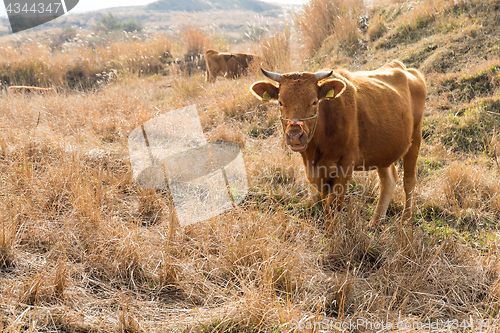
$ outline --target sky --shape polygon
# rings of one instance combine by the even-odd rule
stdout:
[[[79,13],[102,9],[114,7],[124,6],[145,5],[152,2],[157,0],[95,0],[79,0],[79,1],[75,8],[70,13]],[[261,1],[288,4],[303,4],[309,0],[263,0]],[[6,11],[4,6],[0,3],[0,17],[7,17]]]

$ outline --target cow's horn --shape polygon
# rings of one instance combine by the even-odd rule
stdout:
[[[261,69],[261,70],[265,76],[274,81],[279,82],[281,78],[281,76],[280,74],[267,71],[262,68]]]
[[[333,71],[319,71],[321,72],[316,72],[314,75],[317,81],[319,81],[328,77],[332,75]]]

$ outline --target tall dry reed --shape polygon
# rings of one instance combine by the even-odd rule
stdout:
[[[340,48],[348,52],[352,52],[357,49],[361,35],[358,28],[358,21],[359,17],[365,10],[364,2],[361,0],[348,1],[350,0],[337,0],[333,1],[325,0],[311,0],[295,15],[295,24],[299,32],[299,40],[305,46],[307,54],[312,55],[320,49],[323,43],[329,36],[333,36]]]
[[[285,26],[284,30],[263,38],[256,47],[256,53],[262,56],[263,61],[267,68],[265,69],[285,72],[290,70],[291,62],[291,31],[289,26]]]
[[[19,45],[9,44],[0,47],[0,81],[7,85],[20,85],[47,86],[79,88],[89,88],[99,84],[114,80],[118,74],[132,73],[137,74],[153,74],[160,73],[164,66],[166,53],[170,51],[172,46],[170,39],[163,35],[156,35],[144,41],[133,34],[129,34],[127,40],[93,45],[90,40],[80,36],[61,45],[60,49],[54,49],[36,42],[28,40]]]

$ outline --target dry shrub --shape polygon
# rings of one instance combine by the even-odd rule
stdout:
[[[498,170],[500,171],[500,141],[499,139],[500,133],[499,133],[495,131],[494,132],[489,143],[487,148],[488,150],[488,154],[495,164]]]
[[[146,41],[133,41],[117,42],[111,43],[107,48],[107,54],[100,55],[110,62],[112,69],[134,73],[143,74],[155,74],[160,73],[164,63],[167,59],[164,58],[172,50],[172,43],[170,39],[163,35],[157,35]]]
[[[122,311],[119,312],[119,329],[121,332],[132,333],[143,333],[147,332],[143,327],[142,329],[140,322],[137,318],[134,311],[131,311],[128,297],[122,296],[122,300],[121,305]]]
[[[261,195],[265,194],[278,199],[285,201],[297,196],[296,200],[304,196],[308,197],[308,190],[309,186],[306,183],[303,163],[299,156],[290,153],[288,149],[283,146],[281,137],[270,137],[271,147],[267,149],[247,167],[247,173],[250,183],[262,191]]]
[[[200,75],[195,75],[187,77],[181,77],[177,80],[172,83],[172,91],[174,96],[179,100],[183,101],[183,105],[178,105],[179,109],[180,108],[194,103],[194,98],[200,97],[203,91],[206,80]]]
[[[107,331],[116,331],[115,323],[103,322],[97,318],[90,318],[79,311],[76,311],[69,306],[61,307],[49,308],[45,311],[40,311],[32,313],[31,316],[37,318],[38,322],[36,326],[41,327],[54,327],[58,330],[72,332],[90,332],[95,331],[97,326],[100,330]]]
[[[500,192],[499,181],[495,178],[486,177],[492,174],[482,168],[452,164],[443,171],[445,180],[444,187],[444,194],[449,207],[454,211],[458,211],[474,209],[478,213],[484,210],[491,211],[498,213],[500,212],[498,204]]]
[[[382,37],[387,31],[388,30],[383,18],[381,14],[377,14],[371,18],[369,22],[369,26],[366,32],[371,41],[374,41]]]
[[[243,132],[257,136],[262,134],[268,136],[272,134],[277,116],[276,108],[271,103],[267,104],[260,103],[255,97],[251,96],[249,88],[255,78],[252,73],[237,80],[220,80],[213,84],[208,85],[204,82],[200,82],[198,87],[192,86],[194,88],[199,88],[198,93],[200,98],[195,100],[191,99],[190,103],[197,102],[198,112],[202,126],[206,131],[210,130],[225,122],[231,122],[236,121]],[[259,69],[260,76],[263,76]]]
[[[164,199],[161,195],[154,190],[150,189],[140,189],[138,192],[139,201],[138,210],[138,214],[141,218],[144,225],[150,225],[155,223],[159,221],[164,212],[165,206]]]
[[[287,321],[280,321],[279,310],[279,303],[277,304],[270,293],[264,287],[260,288],[243,286],[243,295],[239,300],[231,302],[222,308],[218,309],[210,314],[210,319],[203,322],[198,325],[205,332],[230,332],[235,331],[268,332],[276,329]]]
[[[253,328],[263,331],[269,331],[285,315],[277,310],[290,306],[283,299],[295,300],[301,303],[305,293],[314,292],[315,283],[309,277],[317,271],[308,265],[317,266],[311,251],[321,246],[314,227],[288,222],[288,215],[278,212],[260,212],[253,210],[237,209],[227,214],[217,217],[204,224],[193,225],[178,234],[175,240],[171,242],[171,248],[178,257],[193,258],[188,262],[177,261],[179,286],[188,294],[205,304],[210,303],[220,303],[220,307],[213,308],[211,319],[200,321],[207,331],[220,331],[221,327]],[[301,251],[293,251],[289,244],[293,244]],[[235,219],[242,223],[234,224]],[[278,299],[275,294],[281,295]]]
[[[408,34],[409,33],[425,27],[435,19],[437,13],[443,8],[439,6],[450,2],[446,0],[427,0],[421,2],[405,15],[405,24],[401,28],[405,30]]]
[[[432,202],[440,207],[442,211],[447,211],[452,213],[457,219],[455,223],[460,222],[470,226],[476,227],[480,225],[484,219],[489,220],[496,220],[500,214],[500,189],[498,177],[492,175],[491,171],[487,170],[483,167],[459,164],[455,162],[446,167],[439,172],[440,176],[429,182],[423,191],[423,195],[427,202]]]
[[[38,272],[28,276],[21,291],[20,302],[31,305],[42,305],[45,303],[53,303],[64,299],[66,290],[71,282],[70,272],[67,266],[63,261],[59,260],[54,268],[44,267]]]
[[[462,319],[465,312],[475,316],[482,316],[469,306],[475,303],[483,309],[487,308],[488,297],[487,293],[495,278],[495,265],[483,263],[476,251],[450,238],[435,237],[422,230],[406,230],[409,237],[404,243],[397,244],[397,234],[401,231],[396,219],[390,219],[387,229],[376,238],[372,238],[367,234],[365,218],[357,216],[345,230],[343,224],[332,237],[331,244],[332,251],[327,254],[325,264],[333,270],[322,278],[321,288],[315,290],[322,296],[324,311],[331,317],[356,319],[379,318],[383,317],[390,321],[400,321],[399,313],[403,312],[411,315],[403,316],[404,321],[416,315],[421,323],[429,319],[455,317]],[[349,210],[348,219],[357,215]],[[346,270],[340,269],[339,264]],[[358,211],[358,206],[353,211]]]
[[[84,221],[75,221],[74,233],[79,239],[81,246],[81,255],[86,257],[86,271],[93,279],[107,281],[111,283],[120,283],[125,284],[132,288],[136,288],[148,283],[158,284],[158,275],[152,273],[151,263],[146,258],[154,257],[158,259],[154,252],[153,246],[147,246],[141,245],[141,238],[139,226],[121,223],[118,219],[113,219],[107,216],[96,226],[93,229],[88,227]]]
[[[286,72],[290,70],[291,62],[291,54],[290,43],[291,33],[289,27],[286,25],[284,31],[275,33],[274,35],[268,36],[262,39],[258,45],[256,53],[262,55],[263,61],[268,70],[273,70],[282,72]]]
[[[406,0],[375,0],[371,2],[371,5],[374,7],[381,7],[388,6],[396,4],[400,4],[406,2]]]
[[[462,0],[458,1],[444,0],[424,0],[415,4],[409,3],[402,5],[407,8],[404,14],[399,16],[394,23],[396,27],[388,35],[387,40],[382,41],[380,45],[384,46],[393,47],[402,43],[413,43],[425,36],[436,33],[436,30],[448,30],[452,26],[458,26],[460,22],[456,22],[452,13],[468,7],[471,3],[471,1]],[[435,22],[438,23],[434,26],[430,25]]]
[[[55,269],[54,286],[54,292],[57,297],[62,298],[64,297],[64,293],[68,287],[69,283],[71,282],[70,279],[70,275],[69,277],[70,272],[67,264],[62,261],[60,261],[57,265]]]
[[[385,262],[382,268],[373,277],[379,282],[374,282],[379,286],[389,286],[379,304],[373,304],[373,310],[381,310],[388,307],[393,308],[395,312],[403,310],[416,315],[423,321],[432,318],[445,318],[460,316],[469,311],[476,316],[475,310],[470,308],[470,304],[477,304],[481,307],[486,307],[488,287],[492,282],[492,277],[482,264],[476,252],[452,239],[440,239],[428,237],[419,232],[415,232],[407,247],[393,253],[387,250],[384,252]]]
[[[237,144],[240,148],[244,148],[246,139],[244,134],[238,129],[233,126],[226,124],[222,124],[217,126],[214,130],[207,134],[207,138],[209,142],[216,142],[220,141],[225,142],[229,142]]]
[[[454,51],[447,47],[443,47],[438,49],[429,56],[420,66],[422,72],[427,73],[443,73],[447,71],[452,65],[449,60],[453,55]],[[445,101],[448,102],[450,101]]]
[[[80,220],[87,230],[95,230],[102,222],[102,217],[100,208],[101,206],[101,199],[103,194],[102,187],[99,186],[101,182],[88,182],[87,177],[81,177],[74,182],[70,189],[70,193],[72,193],[71,199],[71,204],[74,209],[75,216]]]
[[[333,35],[340,49],[344,50],[348,53],[353,53],[358,49],[361,36],[358,26],[358,18],[365,9],[363,1],[359,0],[352,1],[344,0],[338,0],[333,2],[328,0],[312,0],[303,6],[302,10],[295,15],[295,23],[300,34],[301,43],[305,46],[309,55],[312,55],[319,50],[326,38]]]
[[[239,121],[246,121],[257,118],[266,118],[267,114],[259,114],[259,107],[257,99],[250,99],[249,93],[244,85],[240,84],[238,88],[232,90],[233,92],[225,94],[225,98],[218,100],[215,107],[223,114],[225,119],[233,119]],[[269,126],[272,121],[271,119],[266,119],[265,124]]]
[[[15,236],[15,227],[12,222],[8,222],[8,218],[4,217],[3,219],[2,225],[0,228],[0,270],[10,267],[13,265],[15,257],[15,251],[14,253],[16,243]],[[5,209],[8,207],[3,207],[1,208]]]
[[[324,309],[326,313],[331,316],[337,316],[338,318],[342,318],[349,312],[353,310],[350,308],[354,302],[354,289],[355,278],[348,273],[346,274],[339,274],[335,273],[324,282],[326,286],[326,290],[324,294]]]
[[[165,35],[156,35],[145,41],[130,35],[124,40],[94,45],[87,39],[80,37],[76,40],[68,41],[61,46],[61,51],[54,50],[47,46],[28,40],[19,45],[14,44],[6,45],[0,49],[0,80],[10,85],[27,85],[47,87],[51,86],[77,88],[88,88],[115,81],[121,75],[126,73],[147,74],[153,74],[160,73],[163,68],[165,60],[164,55],[171,50],[171,42]]]
[[[181,33],[181,38],[184,44],[186,49],[186,53],[190,55],[194,55],[203,54],[205,50],[210,49],[213,43],[212,44],[211,38],[207,36],[207,32],[199,28],[191,27],[185,27]]]

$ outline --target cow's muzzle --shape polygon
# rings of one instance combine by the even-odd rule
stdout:
[[[317,123],[318,111],[312,116],[300,119],[289,119],[280,117],[282,121],[286,121],[286,128],[284,128],[285,135],[287,143],[293,151],[298,151],[296,152],[304,151],[307,147],[308,144],[314,135],[316,129]],[[314,125],[313,129],[311,133],[307,133],[304,129],[304,121],[314,119]],[[285,126],[284,122],[282,126]]]
[[[287,122],[287,126],[285,130],[286,137],[287,141],[287,144],[289,144],[291,149],[295,151],[302,151],[306,149],[307,145],[307,138],[308,136],[303,127],[303,121],[299,121],[294,119]]]

